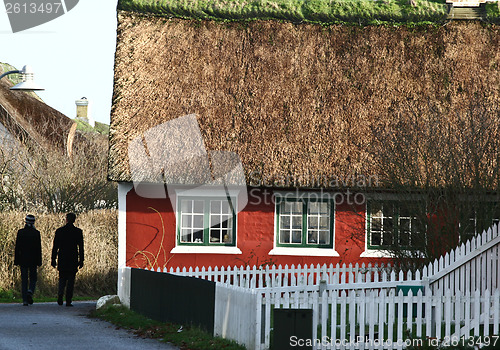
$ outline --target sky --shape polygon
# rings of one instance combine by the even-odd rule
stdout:
[[[113,84],[113,70],[116,39],[116,0],[80,0],[76,6],[65,14],[46,23],[13,34],[4,4],[0,3],[0,62],[8,63],[21,70],[24,65],[30,65],[35,73],[35,81],[46,90],[37,93],[47,104],[71,118],[75,118],[76,114],[75,100],[85,97],[89,100],[91,117],[96,121],[109,124]]]

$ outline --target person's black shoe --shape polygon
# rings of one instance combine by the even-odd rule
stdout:
[[[32,305],[33,304],[33,300],[32,293],[33,292],[29,291],[28,290],[27,299],[28,304]]]
[[[58,305],[62,306],[63,304],[63,296],[61,295],[59,295],[57,301]]]
[[[66,307],[72,307],[75,306],[71,303],[66,303]]]

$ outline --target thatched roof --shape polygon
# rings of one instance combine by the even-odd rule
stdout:
[[[0,80],[0,104],[7,111],[9,115],[5,114],[0,107],[0,121],[10,133],[24,143],[46,147],[55,147],[64,151],[66,145],[68,134],[74,122],[63,114],[47,105],[38,99],[25,92],[8,90],[13,85],[6,79]]]
[[[286,185],[310,187],[310,179],[348,178],[353,174],[369,177],[377,174],[384,177],[389,155],[383,152],[399,148],[381,142],[380,135],[387,134],[387,139],[406,128],[430,126],[433,115],[438,114],[441,132],[451,130],[449,126],[465,123],[478,103],[489,121],[496,121],[487,132],[498,132],[500,89],[500,27],[471,22],[450,24],[441,28],[429,27],[408,28],[329,26],[261,21],[242,23],[222,23],[143,16],[133,13],[119,12],[113,103],[110,131],[109,178],[116,181],[131,181],[128,150],[132,140],[143,137],[148,130],[168,121],[193,113],[197,115],[205,148],[209,150],[234,152],[241,157],[248,184],[261,184],[260,180]],[[470,150],[457,148],[457,156],[465,161]],[[432,128],[411,137],[432,136]],[[419,160],[414,170],[426,167],[424,160]],[[495,159],[487,158],[487,164],[496,166]],[[418,122],[413,124],[411,115],[418,114]],[[283,184],[282,179],[293,178],[292,183]],[[461,137],[453,137],[458,148]]]

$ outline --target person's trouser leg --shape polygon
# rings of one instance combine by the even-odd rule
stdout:
[[[21,288],[23,303],[27,303],[27,298],[28,282],[28,278],[29,274],[28,267],[22,266],[20,267],[21,275]]]
[[[76,272],[69,272],[68,275],[67,279],[66,298],[66,302],[67,304],[71,304],[73,295]]]
[[[62,299],[68,278],[67,280],[67,272],[61,271],[59,271],[59,275],[58,294],[58,300],[62,300]]]
[[[32,295],[35,291],[37,280],[37,266],[32,266],[30,267],[29,268],[29,288],[28,292],[31,292]]]

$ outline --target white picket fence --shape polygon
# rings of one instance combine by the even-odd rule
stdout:
[[[216,291],[215,334],[238,341],[250,350],[262,350],[269,349],[271,342],[273,311],[277,309],[312,309],[312,339],[290,339],[290,344],[302,342],[310,342],[314,349],[401,349],[410,344],[418,345],[425,339],[441,339],[440,345],[467,343],[476,336],[481,336],[482,344],[500,342],[500,290],[495,290],[492,295],[489,291],[462,294],[448,290],[443,294],[423,293],[421,289],[414,295],[411,289],[405,295],[401,289],[396,295],[395,289],[341,290],[329,286],[321,292],[312,286],[302,286],[288,287],[291,291],[283,292],[279,288],[261,289],[251,289],[218,283]]]
[[[313,331],[312,340],[315,349],[402,349],[410,339],[424,337],[456,341],[461,337],[500,335],[500,233],[496,225],[415,273],[396,273],[390,265],[326,265],[307,266],[237,267],[173,269],[162,271],[178,275],[195,277],[217,282],[218,295],[216,299],[215,333],[246,345],[248,349],[268,349],[270,345],[272,312],[276,308],[304,308],[313,310]],[[424,287],[415,295],[410,291],[406,296],[401,289],[405,286]]]
[[[500,290],[495,290],[492,296],[488,290],[482,295],[478,289],[474,294],[454,294],[450,289],[444,295],[428,293],[423,294],[420,290],[415,296],[410,290],[406,296],[401,289],[396,296],[395,291],[377,290],[339,291],[335,289],[327,289],[320,295],[318,291],[308,292],[268,292],[258,295],[257,305],[263,304],[260,328],[256,327],[256,346],[251,349],[268,349],[270,345],[271,323],[271,313],[275,308],[313,309],[312,343],[315,349],[401,349],[410,344],[412,339],[431,337],[455,342],[462,338],[469,342],[469,337],[482,335],[483,340],[494,335],[499,335],[500,321]]]
[[[455,292],[461,291],[463,294],[477,290],[482,291],[500,289],[500,235],[498,225],[494,226],[473,238],[435,261],[427,267],[426,271],[423,275],[427,274],[429,286],[434,293],[450,289]]]
[[[174,268],[159,270],[157,271],[184,276],[200,278],[215,282],[223,283],[241,287],[252,288],[262,288],[288,286],[299,286],[318,285],[321,280],[331,284],[344,283],[360,283],[371,282],[391,278],[390,275],[394,270],[391,264],[361,264],[311,265],[300,266],[286,265],[257,267],[243,266],[212,267],[204,268],[194,267],[184,268]],[[394,278],[400,278],[399,274]]]

